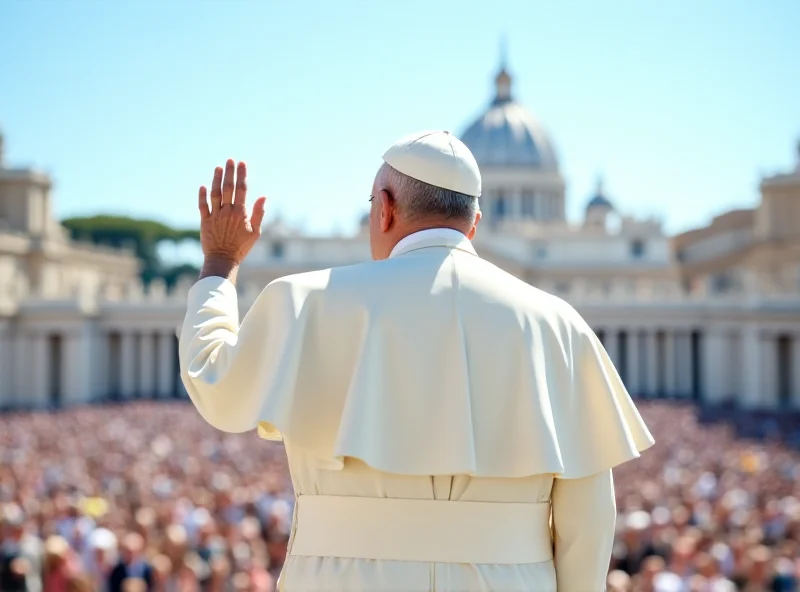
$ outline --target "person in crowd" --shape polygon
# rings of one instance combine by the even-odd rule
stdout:
[[[204,592],[190,554],[211,559],[207,586],[226,578],[227,590],[251,590],[252,557],[258,556],[275,579],[291,526],[292,494],[285,453],[281,445],[265,442],[252,446],[254,436],[224,434],[209,427],[187,403],[163,401],[83,408],[50,413],[0,414],[0,585],[0,590],[41,592],[45,540],[56,532],[71,503],[92,527],[84,536],[89,547],[115,548],[108,556],[115,566],[120,544],[130,532],[147,531],[146,555],[153,566],[154,589],[160,592]],[[723,592],[765,586],[765,592],[797,591],[800,572],[800,451],[780,442],[738,438],[730,423],[703,424],[693,405],[644,401],[638,407],[659,443],[639,459],[614,470],[618,512],[616,542],[608,578],[608,591],[635,592],[632,580],[640,575],[644,562],[637,553],[639,572],[627,558],[630,527],[640,539],[643,517],[634,513],[647,512],[651,519],[646,535],[656,555],[664,560],[653,586],[666,590],[707,583],[706,592]],[[76,574],[66,585],[71,592],[100,591],[91,558],[95,553],[74,549]],[[231,503],[242,510],[229,525],[222,512],[229,504],[208,490],[232,489]],[[9,575],[9,560],[25,558],[17,568],[25,577]],[[798,427],[782,416],[788,435]]]
[[[126,535],[122,541],[121,556],[119,561],[109,575],[109,592],[123,592],[125,583],[131,580],[144,583],[149,592],[153,589],[153,570],[149,560],[146,555],[145,538],[138,532],[131,532]]]
[[[15,503],[8,503],[0,515],[0,590],[4,592],[42,592],[41,572],[44,550],[42,542],[28,531],[25,516],[21,507]]]
[[[43,587],[44,592],[68,592],[71,582],[80,575],[81,568],[77,551],[70,547],[69,541],[61,535],[54,534],[45,539],[44,546]]]
[[[117,563],[117,539],[115,534],[106,528],[98,527],[90,532],[87,537],[86,551],[83,557],[83,565],[86,572],[91,578],[96,592],[107,592],[111,573]]]

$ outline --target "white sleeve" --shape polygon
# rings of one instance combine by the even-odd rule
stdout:
[[[179,337],[179,359],[182,380],[193,403],[203,418],[210,424],[220,430],[231,433],[241,433],[255,428],[270,387],[282,364],[282,357],[294,317],[294,310],[289,292],[278,283],[271,284],[262,292],[240,325],[237,293],[234,285],[222,277],[208,277],[198,281],[189,291],[187,311]]]
[[[616,508],[612,470],[608,469],[592,476],[575,479],[556,479],[553,486],[552,499],[555,552],[554,562],[556,571],[558,592],[603,592],[606,588],[606,581],[615,534]]]

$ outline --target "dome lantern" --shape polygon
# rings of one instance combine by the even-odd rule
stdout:
[[[589,210],[601,208],[611,210],[613,210],[613,206],[606,196],[604,190],[602,176],[599,176],[597,182],[594,196],[589,201],[586,207],[587,211]]]
[[[609,215],[614,212],[614,206],[606,196],[604,190],[602,177],[598,177],[596,188],[593,197],[588,201],[585,211],[585,219],[584,224],[589,227],[606,228],[607,226]]]
[[[498,105],[512,101],[511,92],[511,84],[512,80],[510,74],[503,67],[497,75],[495,80],[496,84],[496,96],[493,102],[494,105]]]
[[[513,99],[511,91],[512,78],[507,69],[504,55],[495,79],[495,95],[488,107],[463,133],[460,138],[467,146],[475,157],[479,167],[525,168],[558,173],[558,163],[552,143],[547,133],[537,119],[524,107]]]
[[[512,79],[508,71],[507,64],[507,45],[505,37],[501,38],[500,55],[500,67],[498,73],[495,78],[495,83],[496,91],[495,98],[492,104],[495,105],[506,103],[512,101],[511,90]]]

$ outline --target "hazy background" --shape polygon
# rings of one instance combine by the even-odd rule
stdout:
[[[195,191],[228,156],[250,162],[252,192],[270,196],[269,212],[316,233],[351,230],[366,206],[372,178],[383,150],[401,135],[425,128],[445,128],[459,134],[492,97],[502,38],[506,38],[514,95],[542,120],[554,139],[567,183],[568,216],[581,212],[599,173],[604,175],[609,195],[623,212],[660,215],[671,233],[702,223],[728,207],[754,205],[760,175],[792,167],[800,124],[800,1],[637,2],[428,1],[313,2],[307,1],[3,0],[0,6],[0,126],[5,131],[8,161],[44,167],[54,175],[58,217],[106,212],[154,218],[180,226],[196,226]]]

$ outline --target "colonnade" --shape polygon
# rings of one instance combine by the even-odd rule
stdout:
[[[788,326],[783,328],[749,321],[734,323],[714,323],[706,326],[676,325],[655,326],[631,323],[595,323],[595,329],[631,395],[647,398],[684,398],[715,405],[732,401],[745,408],[800,409],[800,328]],[[129,326],[103,328],[87,323],[48,329],[29,327],[22,333],[10,331],[10,323],[0,320],[0,407],[44,407],[65,406],[99,400],[159,399],[185,397],[185,389],[180,380],[177,358],[177,339],[172,329]]]
[[[108,394],[113,398],[126,400],[136,398],[174,398],[184,393],[178,376],[179,370],[177,363],[177,340],[174,331],[147,331],[123,330],[111,334],[109,340],[109,359],[107,364],[108,372],[106,377]]]
[[[141,398],[177,398],[185,395],[185,390],[180,380],[177,358],[177,339],[173,330],[162,329],[122,328],[101,330],[86,322],[74,328],[27,328],[23,334],[12,334],[7,325],[0,324],[0,407],[59,407],[101,400],[123,400]]]
[[[800,331],[784,331],[751,323],[738,323],[727,325],[716,324],[706,327],[663,327],[612,325],[598,326],[595,330],[630,393],[645,398],[686,398],[713,404],[736,402],[742,407],[779,409],[786,408],[800,409]]]

